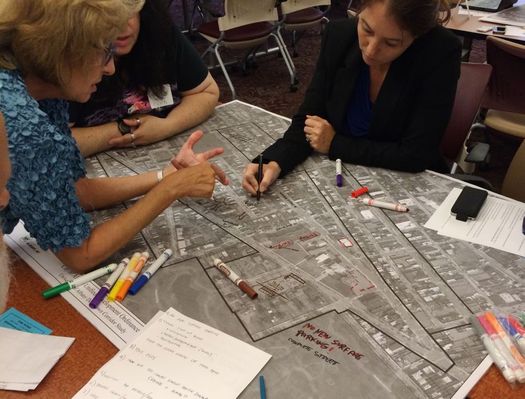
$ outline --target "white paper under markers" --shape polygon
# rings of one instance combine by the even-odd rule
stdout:
[[[100,369],[90,381],[75,395],[74,399],[86,398],[97,399],[125,398],[130,399],[165,398],[236,399],[272,356],[218,330],[190,318],[170,308],[146,326],[140,335]]]
[[[522,224],[525,213],[525,204],[520,202],[503,200],[489,195],[476,219],[465,222],[459,221],[449,212],[461,192],[459,188],[454,188],[441,205],[427,222],[424,227],[436,230],[439,234],[491,247],[519,255],[525,256],[525,236],[522,232]]]
[[[34,389],[48,373],[69,348],[73,342],[74,338],[34,334],[0,327],[0,389],[23,391]]]

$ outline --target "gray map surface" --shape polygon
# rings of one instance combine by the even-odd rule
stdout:
[[[240,102],[232,102],[218,108],[214,116],[199,127],[206,134],[196,148],[200,151],[219,145],[226,150],[215,162],[227,172],[232,182],[229,186],[217,185],[212,200],[182,199],[176,202],[112,259],[118,261],[134,252],[148,250],[154,259],[168,246],[175,254],[136,296],[128,296],[123,304],[145,323],[157,312],[170,307],[267,351],[273,356],[262,372],[267,382],[268,398],[451,398],[487,354],[469,324],[470,315],[496,306],[505,311],[514,311],[524,303],[525,262],[519,256],[441,236],[422,226],[458,182],[430,173],[411,174],[344,164],[344,187],[335,186],[335,163],[322,156],[313,156],[284,179],[280,180],[258,202],[241,189],[241,175],[246,164],[283,133],[289,120]],[[90,176],[127,175],[162,168],[176,153],[189,134],[184,134],[150,146],[108,152],[86,160]],[[406,204],[411,209],[407,214],[370,207],[352,199],[348,194],[361,186],[369,187],[371,198]],[[258,292],[258,299],[252,300],[213,266],[213,258],[220,258]],[[258,384],[254,379],[240,398],[259,398]],[[94,214],[94,223],[99,222],[119,211],[114,209]]]

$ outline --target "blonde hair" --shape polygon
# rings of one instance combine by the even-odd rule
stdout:
[[[86,68],[89,60],[93,58],[97,51],[106,48],[124,26],[131,13],[128,3],[138,3],[144,0],[0,0],[0,68],[11,69],[19,69],[23,75],[30,73],[49,83],[62,86],[68,81],[71,70],[79,66]]]
[[[132,13],[140,12],[143,7],[145,2],[145,0],[122,0],[122,1],[129,10]]]

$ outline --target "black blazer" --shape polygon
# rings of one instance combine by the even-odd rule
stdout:
[[[372,118],[368,134],[363,138],[354,138],[343,135],[347,109],[360,67],[363,62],[357,35],[357,19],[335,21],[328,24],[322,41],[320,54],[313,77],[303,102],[284,136],[262,152],[265,162],[276,161],[282,169],[281,177],[307,158],[313,151],[305,139],[304,129],[305,115],[317,115],[329,121],[336,132],[328,154],[330,160],[339,158],[344,162],[414,172],[430,169],[442,170],[444,165],[439,150],[441,138],[447,126],[453,105],[457,83],[460,73],[461,46],[458,37],[439,25],[417,39],[402,55],[391,64],[372,110]]]

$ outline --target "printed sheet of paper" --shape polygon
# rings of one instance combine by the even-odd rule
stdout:
[[[28,391],[26,390],[35,389],[40,382],[70,347],[75,338],[62,337],[28,333],[12,329],[0,328],[0,389]]]
[[[461,192],[460,188],[454,188],[442,204],[425,225],[425,227],[438,231],[439,234],[491,247],[515,254],[525,256],[525,236],[522,232],[522,225],[525,214],[525,204],[496,198],[488,196],[476,220],[469,220],[465,222],[459,221],[449,212]]]
[[[170,308],[166,313],[162,314],[146,327],[136,340],[121,351],[98,372],[74,398],[129,398],[174,398],[229,399],[237,397],[270,359],[271,355],[209,326],[189,318]]]

